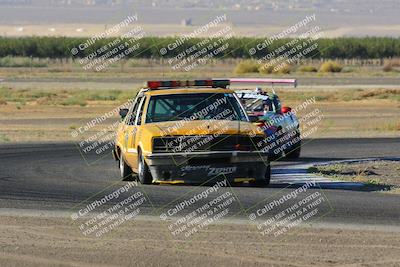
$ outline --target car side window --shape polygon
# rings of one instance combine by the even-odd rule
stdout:
[[[143,112],[145,104],[144,104],[146,99],[147,98],[143,97],[140,102],[138,108],[138,113],[135,123],[135,125],[141,125],[142,117]]]
[[[134,124],[136,117],[138,108],[140,103],[143,98],[144,97],[139,97],[135,102],[133,107],[127,117],[126,124],[129,125],[134,125]]]

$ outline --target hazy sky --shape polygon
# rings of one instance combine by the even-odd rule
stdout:
[[[88,24],[109,25],[120,21],[129,14],[138,14],[140,23],[158,25],[179,25],[185,19],[191,19],[193,26],[202,25],[217,15],[227,14],[229,23],[238,27],[252,27],[252,25],[260,25],[264,27],[284,27],[292,24],[308,15],[315,13],[317,18],[316,23],[326,30],[334,31],[337,36],[377,35],[390,36],[400,36],[400,0],[382,0],[378,1],[362,0],[316,0],[312,1],[298,0],[279,0],[274,1],[268,0],[214,0],[188,1],[181,0],[157,1],[140,0],[130,4],[112,6],[106,5],[89,6],[75,5],[70,6],[62,5],[57,6],[0,4],[0,27],[4,28],[0,34],[7,35],[14,35],[5,27],[36,25],[71,24]],[[34,3],[47,3],[51,0],[30,0]],[[10,2],[10,0],[0,0],[0,3]],[[168,34],[174,34],[172,27]]]

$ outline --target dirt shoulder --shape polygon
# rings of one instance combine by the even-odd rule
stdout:
[[[376,161],[350,162],[332,164],[312,167],[308,171],[315,173],[337,180],[366,183],[368,187],[381,187],[385,191],[393,193],[400,193],[400,180],[399,176],[400,170],[400,161],[380,160]]]
[[[293,229],[282,238],[274,240],[262,238],[254,226],[239,224],[225,224],[213,225],[196,237],[186,240],[173,240],[162,222],[141,219],[127,222],[111,233],[98,239],[85,238],[69,218],[56,218],[19,217],[0,216],[0,266],[7,266],[351,266],[400,266],[400,234],[387,231],[337,229],[306,227]]]

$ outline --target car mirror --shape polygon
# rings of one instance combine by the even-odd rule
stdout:
[[[119,114],[121,118],[122,119],[123,119],[127,116],[128,112],[128,109],[124,108],[119,110]]]

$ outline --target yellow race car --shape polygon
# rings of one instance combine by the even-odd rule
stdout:
[[[231,183],[248,181],[260,185],[268,185],[270,181],[270,166],[268,158],[268,153],[257,149],[257,143],[264,142],[265,138],[264,132],[250,122],[239,100],[234,91],[228,89],[230,80],[213,80],[177,81],[148,81],[145,88],[141,89],[130,108],[120,110],[121,122],[118,127],[113,155],[119,163],[120,172],[123,179],[132,179],[132,174],[137,173],[137,177],[142,184],[161,183],[191,183],[198,184],[208,182],[212,183],[225,178]]]

